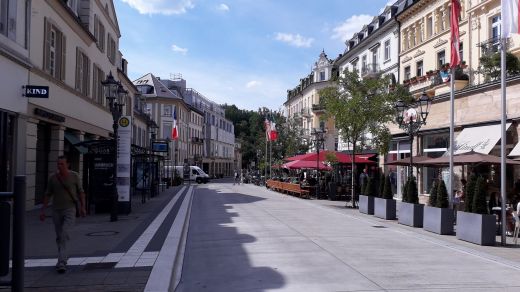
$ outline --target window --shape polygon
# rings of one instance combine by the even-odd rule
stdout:
[[[74,13],[76,15],[78,15],[78,0],[67,0],[69,1],[65,1],[69,7]]]
[[[94,64],[93,67],[93,76],[92,97],[95,102],[99,104],[103,105],[104,96],[103,87],[101,83],[102,80],[104,80],[105,74],[98,66]]]
[[[90,92],[89,88],[90,76],[90,61],[88,57],[81,49],[77,48],[76,51],[76,72],[75,89],[82,93],[83,95],[88,96]]]
[[[375,71],[375,68],[378,63],[378,49],[374,49],[372,52],[372,65],[370,66],[373,71]]]
[[[163,125],[162,137],[160,137],[164,139],[171,138],[172,132],[172,123],[163,123]],[[179,126],[178,129],[179,131]]]
[[[367,57],[368,56],[364,55],[362,57],[362,69],[361,69],[363,73],[366,69],[367,65]]]
[[[423,70],[423,61],[421,60],[416,63],[416,76],[422,76],[424,71]]]
[[[170,105],[164,105],[163,110],[163,116],[167,116],[172,117],[172,106]]]
[[[390,40],[386,40],[384,43],[384,57],[385,61],[390,60],[391,53]]]
[[[7,28],[8,21],[9,1],[10,0],[0,0],[0,34],[7,35],[8,27]]]
[[[408,66],[404,68],[404,80],[409,80],[411,76],[411,70],[410,66]]]
[[[462,61],[464,60],[463,55],[463,44],[464,43],[460,42],[459,47],[459,52],[460,60]]]
[[[154,87],[150,85],[137,85],[137,90],[142,94],[153,94],[154,92]]]
[[[428,16],[426,22],[426,31],[427,39],[431,37],[433,34],[433,18],[430,16]]]
[[[445,52],[444,50],[437,53],[437,69],[439,69],[446,63],[445,60]]]
[[[115,41],[109,33],[108,37],[108,41],[107,54],[109,61],[113,64],[115,64],[116,50],[116,45]]]
[[[320,76],[320,80],[318,81],[325,81],[326,80],[325,77],[325,71],[321,71],[319,72]]]
[[[94,26],[94,35],[97,41],[96,43],[99,49],[103,52],[104,52],[105,48],[105,30],[104,26],[97,15],[95,15]]]
[[[499,38],[501,30],[501,16],[499,15],[492,17],[491,22],[492,23],[491,28],[491,38],[494,39],[494,40]]]
[[[44,47],[44,70],[52,76],[60,80],[65,80],[65,65],[66,43],[66,38],[62,32],[53,24],[47,19],[45,19],[44,24],[44,38],[45,42]]]

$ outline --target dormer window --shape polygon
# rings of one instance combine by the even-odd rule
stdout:
[[[320,71],[320,76],[319,74],[320,78],[320,81],[325,81],[326,80],[325,77],[326,79],[325,71]]]

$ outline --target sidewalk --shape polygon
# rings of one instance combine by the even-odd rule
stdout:
[[[100,214],[90,215],[84,218],[77,218],[68,246],[70,259],[66,274],[58,274],[55,270],[57,252],[54,229],[49,209],[47,213],[47,219],[43,222],[39,221],[39,210],[28,210],[26,220],[25,279],[25,291],[143,291],[170,227],[173,223],[179,208],[188,190],[187,185],[166,189],[157,196],[148,200],[143,205],[140,195],[132,197],[132,212],[127,215],[119,215],[117,222],[110,222],[110,214]]]

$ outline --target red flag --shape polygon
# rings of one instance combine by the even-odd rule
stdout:
[[[278,136],[278,134],[276,128],[276,123],[273,121],[271,121],[270,126],[271,124],[270,129],[270,133],[269,137],[271,141],[273,141],[277,140]]]
[[[175,107],[173,113],[173,124],[171,137],[173,140],[178,139],[177,119],[176,111]]]
[[[459,51],[460,45],[459,22],[461,7],[459,0],[451,0],[451,22],[450,26],[451,32],[451,53],[450,64],[451,68],[454,68],[460,64],[461,60],[460,52]]]

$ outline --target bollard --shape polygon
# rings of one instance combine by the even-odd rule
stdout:
[[[12,261],[13,265],[12,274],[12,291],[17,292],[24,290],[24,266],[25,254],[24,255],[25,244],[25,195],[26,177],[18,175],[14,177],[13,220],[13,254]]]
[[[11,203],[4,201],[0,201],[0,276],[6,276],[9,272],[10,248],[11,234]],[[8,195],[11,197],[11,194]]]

